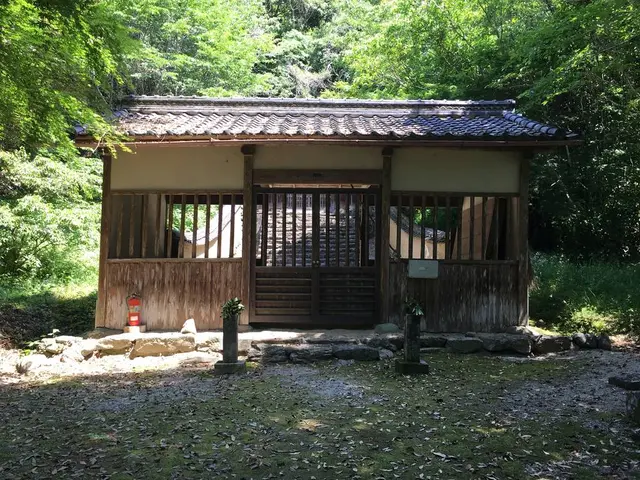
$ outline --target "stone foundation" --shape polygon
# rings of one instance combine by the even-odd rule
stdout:
[[[306,363],[334,359],[368,361],[387,360],[399,355],[404,347],[404,332],[380,333],[370,330],[326,330],[304,331],[300,330],[278,331],[264,330],[239,333],[238,354],[250,361],[265,363]],[[46,357],[67,362],[81,361],[92,356],[125,355],[131,358],[153,356],[166,356],[188,352],[199,352],[217,355],[222,352],[222,332],[200,332],[194,335],[174,332],[151,332],[147,333],[122,333],[95,339],[64,336],[44,339],[36,349]],[[561,352],[577,348],[612,348],[608,338],[582,335],[552,337],[537,335],[525,328],[515,333],[420,334],[420,353],[424,355],[442,351],[461,354],[486,353],[533,355]]]

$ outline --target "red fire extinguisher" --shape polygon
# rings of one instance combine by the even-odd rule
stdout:
[[[128,326],[139,326],[141,322],[140,316],[141,308],[141,299],[137,294],[133,294],[128,297],[127,296],[128,316]]]

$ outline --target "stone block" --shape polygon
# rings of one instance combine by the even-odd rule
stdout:
[[[67,347],[81,342],[83,339],[80,337],[66,335],[62,335],[53,338],[54,341]]]
[[[542,354],[553,353],[570,350],[572,346],[572,338],[565,336],[554,336],[542,335],[532,346],[532,352],[538,355]]]
[[[598,348],[598,337],[592,334],[576,333],[572,336],[572,340],[575,346],[580,348],[587,349],[593,349]]]
[[[640,426],[640,391],[628,391],[626,394],[626,411],[632,422]]]
[[[478,334],[478,338],[482,340],[484,349],[490,352],[513,352],[526,355],[530,354],[532,349],[531,342],[528,336],[520,334]]]
[[[238,355],[247,355],[249,351],[252,347],[252,341],[249,339],[238,338]]]
[[[448,349],[456,353],[472,353],[477,352],[483,349],[483,342],[480,338],[474,337],[453,337],[448,339],[446,345]]]
[[[122,334],[105,337],[98,340],[96,346],[96,351],[97,351],[104,355],[121,354],[127,353],[133,348],[133,343],[140,335],[131,334],[125,333],[127,334]]]
[[[250,350],[248,357],[251,361],[259,361],[262,363],[279,363],[288,362],[292,347],[287,346],[261,343],[255,345],[255,349]]]
[[[180,333],[185,334],[191,334],[195,335],[197,333],[195,321],[193,318],[190,318],[185,321],[180,332]]]
[[[401,330],[399,326],[393,323],[383,323],[375,326],[374,331],[379,334],[396,333],[400,332]]]
[[[331,345],[316,344],[318,345],[304,345],[292,346],[292,350],[289,356],[290,360],[294,363],[311,363],[317,361],[327,360],[333,357],[333,350]]]
[[[608,378],[608,383],[630,391],[640,391],[640,377],[627,375],[628,376],[616,376]]]
[[[403,360],[396,360],[395,367],[396,373],[403,375],[408,375],[429,374],[429,366],[423,359],[419,362],[407,362]]]
[[[395,355],[393,351],[386,349],[380,349],[379,352],[379,359],[381,360],[385,360],[393,358]]]
[[[214,369],[214,373],[224,375],[233,374],[237,374],[246,373],[246,362],[242,361],[232,362],[227,363],[222,361],[220,361],[215,364]]]
[[[190,352],[179,354],[179,364],[186,366],[190,365],[209,364],[214,364],[217,362],[222,360],[222,355],[218,353],[207,353],[195,351],[194,352]]]
[[[196,347],[195,336],[191,335],[173,334],[148,334],[143,337],[138,338],[134,344],[130,356],[132,358],[138,357],[159,356],[165,356],[187,352],[194,351]]]
[[[60,361],[64,363],[78,363],[84,361],[85,357],[81,353],[79,346],[73,346],[64,350],[64,351],[60,357]]]
[[[91,357],[96,350],[98,341],[94,339],[84,339],[79,345],[80,352],[85,359]]]
[[[612,350],[612,343],[608,335],[600,335],[597,340],[599,349],[608,350],[608,351]]]
[[[379,360],[379,353],[378,349],[366,345],[358,344],[354,345],[346,344],[339,344],[337,345],[333,345],[333,355],[340,359],[350,359],[364,361],[374,361]]]
[[[201,332],[195,335],[196,345],[196,349],[199,351],[208,351],[221,352],[222,350],[221,338],[219,333],[211,332]]]
[[[443,335],[435,334],[422,334],[420,338],[420,346],[423,348],[440,348],[445,347],[447,341],[447,337]]]
[[[392,352],[397,350],[398,348],[394,342],[389,338],[385,336],[374,336],[376,337],[367,338],[363,343],[373,348],[391,350]]]

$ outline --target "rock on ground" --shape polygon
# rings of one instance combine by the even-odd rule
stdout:
[[[222,350],[220,333],[212,332],[201,332],[196,335],[196,349],[199,351],[211,351],[218,352]]]
[[[325,344],[319,344],[317,345],[303,345],[292,347],[293,349],[289,356],[290,360],[294,363],[312,363],[312,362],[330,359],[333,355],[332,346]]]
[[[400,347],[402,346],[403,340],[401,339],[398,340],[390,338],[386,336],[376,336],[368,339],[364,342],[367,345],[374,348],[381,349],[391,350],[393,352],[398,350],[398,343],[400,343]]]
[[[531,338],[539,337],[538,336],[538,335],[526,326],[509,326],[505,331],[505,333],[512,334],[526,335]]]
[[[607,335],[600,335],[598,338],[598,348],[609,351],[612,350],[612,343],[610,339]]]
[[[626,410],[627,414],[634,423],[640,424],[640,391],[627,391],[626,394]]]
[[[608,383],[617,386],[626,390],[636,391],[640,391],[640,376],[626,375],[619,376],[613,376],[608,379]]]
[[[365,345],[358,344],[354,345],[343,344],[333,345],[333,355],[340,359],[349,359],[365,361],[374,361],[380,358],[378,349]]]
[[[189,319],[184,322],[184,323],[180,332],[180,333],[185,334],[194,334],[194,336],[197,332],[196,328],[195,321],[194,319]]]
[[[81,362],[85,360],[85,358],[81,352],[79,346],[75,345],[67,349],[66,348],[60,357],[60,361],[64,363],[77,363]]]
[[[120,334],[102,338],[97,341],[96,350],[97,351],[104,355],[115,355],[127,353],[132,349],[133,343],[139,336],[132,334]]]
[[[191,335],[159,334],[148,334],[137,339],[134,344],[130,356],[132,358],[150,356],[164,356],[187,352],[195,351],[196,345],[195,336]]]
[[[528,336],[520,334],[478,334],[478,338],[482,340],[484,349],[491,352],[513,352],[526,355],[530,354],[532,349],[531,342]]]
[[[537,341],[533,343],[532,350],[534,354],[542,354],[553,353],[570,350],[572,345],[572,339],[566,336],[554,336],[542,335]]]
[[[376,325],[374,329],[375,333],[381,334],[392,333],[397,333],[401,331],[400,327],[397,325],[393,323],[382,323],[384,324],[380,324]]]
[[[192,352],[187,352],[177,355],[177,360],[179,364],[184,366],[189,365],[208,364],[212,365],[217,362],[222,360],[222,355],[218,353],[209,353],[194,351]]]
[[[53,338],[44,338],[38,342],[37,351],[49,357],[61,354],[65,347],[65,343],[59,343]]]
[[[572,340],[575,345],[580,348],[588,348],[593,349],[598,348],[598,339],[596,335],[590,334],[580,333],[576,333],[572,336]]]
[[[473,353],[479,351],[483,349],[483,342],[480,338],[474,337],[460,337],[456,338],[452,337],[447,340],[446,346],[451,350],[458,353]]]
[[[394,356],[394,352],[390,350],[386,349],[380,349],[379,352],[379,356],[380,360],[384,360],[393,358]]]
[[[264,363],[283,363],[289,361],[289,355],[292,350],[292,347],[288,346],[261,343],[259,344],[255,344],[255,348],[251,349],[248,356],[249,360],[254,361],[258,361]]]
[[[42,354],[30,354],[32,355],[23,356],[19,358],[15,366],[16,370],[19,374],[25,374],[30,373],[37,370],[42,367],[50,363],[51,361],[46,355]]]
[[[94,352],[97,348],[98,341],[94,339],[84,339],[79,345],[79,349],[84,358],[88,358],[92,356]]]
[[[443,335],[433,334],[422,334],[420,338],[420,346],[423,348],[440,348],[445,347],[447,341],[447,337]]]

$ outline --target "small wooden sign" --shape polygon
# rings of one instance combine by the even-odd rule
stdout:
[[[438,278],[438,260],[409,260],[408,265],[408,278],[417,278],[434,279]]]

